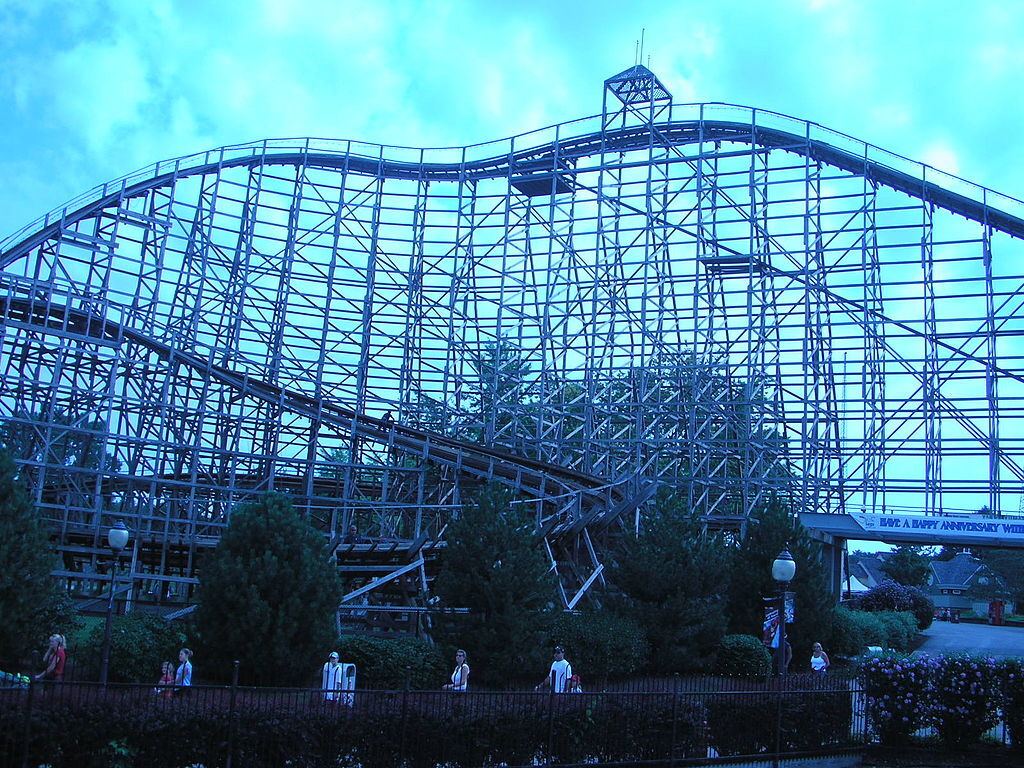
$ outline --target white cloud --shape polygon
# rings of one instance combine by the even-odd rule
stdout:
[[[920,154],[916,159],[939,170],[955,175],[960,174],[960,163],[957,151],[946,140],[934,140],[925,146]]]
[[[55,88],[52,97],[55,117],[80,136],[94,153],[109,150],[118,133],[139,124],[144,104],[153,96],[145,71],[145,64],[132,45],[123,40],[108,44],[84,44],[54,58],[45,81]]]

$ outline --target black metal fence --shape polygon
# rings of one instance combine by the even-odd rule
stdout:
[[[798,676],[784,680],[743,681],[702,678],[673,682],[670,690],[560,694],[525,692],[358,691],[330,701],[320,690],[257,688],[237,686],[195,686],[190,689],[158,690],[152,686],[81,683],[34,684],[27,688],[0,690],[0,759],[4,766],[145,766],[149,768],[184,768],[188,766],[344,766],[367,768],[472,768],[497,765],[520,766],[604,764],[672,766],[779,755],[835,753],[864,745],[865,727],[857,703],[862,691],[853,683],[835,678]]]

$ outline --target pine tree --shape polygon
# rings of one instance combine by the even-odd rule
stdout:
[[[210,678],[227,678],[232,660],[240,660],[242,679],[271,684],[291,684],[309,681],[336,637],[335,615],[341,596],[341,583],[335,566],[328,560],[325,540],[294,509],[287,496],[270,493],[235,510],[217,548],[201,563],[199,601],[196,618],[204,658],[198,655],[194,661],[198,673]]]
[[[898,583],[907,586],[921,587],[927,584],[931,571],[929,558],[922,553],[921,547],[913,546],[900,546],[894,550],[880,567],[881,571]]]
[[[546,674],[549,657],[547,634],[558,598],[557,587],[547,561],[533,534],[533,521],[522,505],[513,504],[512,493],[493,484],[482,489],[449,526],[442,568],[432,587],[443,608],[466,608],[470,613],[448,613],[443,610],[434,617],[435,635],[445,644],[466,649],[470,655],[473,680],[496,685],[512,679],[540,679]]]
[[[831,636],[835,601],[828,587],[827,571],[822,561],[820,545],[811,538],[795,516],[790,515],[781,503],[773,502],[752,516],[735,556],[728,612],[731,633],[760,635],[763,627],[764,611],[763,598],[776,596],[778,587],[771,575],[772,563],[786,545],[797,564],[796,575],[788,590],[795,593],[795,622],[787,626],[787,637],[793,649],[793,670],[801,670],[804,659],[810,655],[812,642],[819,641],[827,645]]]
[[[708,666],[726,628],[725,612],[730,576],[729,569],[730,553],[721,535],[705,533],[679,497],[663,496],[657,502],[640,535],[627,537],[609,569],[610,579],[624,595],[618,608],[644,626],[651,651],[651,667],[658,672],[697,671]]]
[[[15,477],[15,465],[6,451],[0,450],[0,577],[0,658],[11,664],[21,662],[33,648],[44,649],[47,636],[53,633],[67,634],[76,622],[71,601],[60,591],[58,582],[50,575],[56,559],[45,525],[39,518],[25,491]]]

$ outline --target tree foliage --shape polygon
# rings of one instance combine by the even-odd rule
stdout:
[[[466,406],[473,413],[474,423],[469,432],[472,437],[487,444],[497,443],[516,450],[519,441],[534,433],[536,421],[536,406],[531,404],[529,395],[532,366],[525,351],[510,339],[499,337],[495,342],[486,345],[476,354],[472,355],[471,361],[479,377],[479,389],[468,396]]]
[[[15,466],[7,451],[0,450],[0,577],[0,659],[13,663],[21,662],[33,649],[44,649],[46,638],[53,633],[67,634],[77,622],[71,602],[60,590],[58,582],[50,576],[55,564],[55,554],[45,525],[39,518],[20,482],[15,479]]]
[[[925,629],[931,624],[934,614],[934,603],[916,587],[909,587],[889,579],[869,590],[857,599],[856,606],[860,610],[872,612],[883,611],[909,611],[913,613],[920,629]]]
[[[437,646],[412,637],[383,637],[350,635],[341,638],[333,649],[339,652],[341,662],[355,664],[357,668],[357,686],[362,689],[387,690],[401,690],[408,683],[412,690],[427,689],[436,690],[446,681],[446,673],[453,668]]]
[[[16,459],[47,465],[47,472],[54,472],[54,467],[101,469],[116,471],[119,467],[119,461],[105,450],[107,424],[101,419],[75,415],[59,410],[51,414],[35,413],[19,410],[0,425],[0,443],[8,449]]]
[[[1006,588],[1010,599],[1016,603],[1019,611],[1024,611],[1024,557],[1016,550],[985,548],[977,548],[974,552],[975,557],[1001,579]]]
[[[639,671],[647,662],[649,649],[644,629],[637,621],[607,610],[589,610],[572,613],[563,613],[556,620],[552,631],[551,644],[565,647],[572,664],[574,672],[582,676],[584,689],[595,689],[595,684],[627,677]]]
[[[728,611],[730,632],[743,634],[760,633],[764,618],[763,598],[774,597],[779,587],[771,577],[772,563],[786,545],[796,562],[796,575],[789,588],[795,595],[795,622],[787,626],[788,639],[793,647],[795,660],[810,654],[812,642],[819,641],[826,645],[831,635],[835,601],[828,586],[827,571],[821,559],[820,545],[811,539],[796,517],[789,514],[780,502],[772,502],[751,516],[744,536],[735,554]]]
[[[619,609],[643,626],[651,649],[650,665],[655,671],[670,672],[703,669],[710,663],[726,627],[725,611],[730,574],[729,552],[721,535],[704,533],[681,498],[663,494],[657,501],[639,536],[627,536],[610,567],[610,579],[624,596]]]
[[[764,677],[771,674],[772,660],[770,653],[760,639],[751,635],[724,635],[720,643],[715,668],[716,674],[739,677]]]
[[[112,682],[135,683],[156,682],[160,676],[162,662],[167,661],[178,667],[178,651],[189,644],[182,626],[150,614],[133,613],[113,618],[111,629],[110,663],[108,679]],[[82,648],[73,650],[80,660],[78,679],[97,679],[101,659],[104,624],[100,622],[91,629]]]
[[[441,571],[434,582],[433,588],[442,610],[434,616],[436,637],[448,646],[465,648],[476,662],[472,667],[473,679],[488,684],[499,684],[510,679],[527,677],[540,679],[545,673],[549,650],[545,642],[558,598],[557,586],[547,561],[533,534],[534,527],[524,505],[514,504],[510,491],[493,484],[485,487],[465,506],[459,518],[450,523]],[[443,609],[468,609],[469,613],[453,613]]]
[[[921,587],[927,584],[931,573],[930,560],[922,551],[922,547],[905,545],[898,547],[888,556],[880,567],[880,570],[896,582],[905,586]]]
[[[325,541],[294,509],[286,495],[268,494],[235,510],[217,548],[201,564],[196,622],[207,664],[205,676],[227,678],[232,660],[240,660],[242,678],[267,683],[289,684],[309,681],[336,635],[335,617],[342,590],[336,567],[328,560]],[[196,668],[202,663],[197,655]]]

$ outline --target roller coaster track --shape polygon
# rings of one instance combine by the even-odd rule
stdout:
[[[154,353],[169,366],[184,365],[204,377],[233,389],[244,396],[255,398],[358,437],[486,481],[494,480],[523,492],[533,498],[554,503],[556,512],[538,516],[542,532],[549,536],[576,531],[586,524],[606,524],[630,507],[630,500],[623,496],[623,489],[606,480],[556,465],[514,455],[480,444],[463,441],[359,413],[340,404],[284,388],[211,362],[199,356],[179,349],[88,310],[54,303],[46,295],[37,295],[32,298],[0,297],[0,316],[6,316],[9,323],[20,324],[45,332],[71,334],[109,346],[133,343]],[[651,494],[642,492],[632,505],[641,503]]]
[[[156,164],[154,176],[129,184],[129,177],[93,190],[100,196],[79,208],[55,213],[0,242],[0,268],[6,267],[50,238],[58,237],[63,229],[119,202],[188,177],[230,169],[263,165],[300,166],[329,169],[387,179],[454,182],[464,180],[529,177],[557,173],[572,177],[572,166],[584,158],[601,154],[635,151],[651,146],[652,134],[649,126],[614,129],[568,138],[500,156],[461,163],[423,163],[401,162],[352,154],[315,151],[271,151],[265,143],[234,147],[174,161],[171,172],[158,173],[168,162]],[[675,146],[713,142],[736,142],[791,152],[858,175],[1016,237],[1024,238],[1024,219],[989,205],[982,187],[982,201],[964,195],[861,154],[854,153],[809,136],[814,124],[804,123],[805,135],[743,122],[704,119],[666,122],[655,126],[660,143]],[[184,161],[201,157],[207,161],[183,166]],[[692,158],[681,157],[669,162],[686,162]]]
[[[746,509],[764,495],[755,477],[730,477],[733,464],[742,470],[774,459],[774,448],[744,446],[741,460],[718,459],[722,455],[735,456],[727,430],[722,430],[708,413],[675,446],[661,440],[666,434],[657,419],[627,438],[653,460],[591,462],[593,476],[558,464],[560,456],[572,454],[578,445],[599,440],[603,432],[581,428],[569,440],[552,430],[551,442],[537,444],[547,461],[529,459],[491,446],[420,429],[417,425],[382,419],[348,406],[362,397],[392,406],[404,400],[383,397],[369,374],[371,364],[361,361],[364,379],[347,388],[358,393],[344,403],[324,396],[307,362],[331,362],[326,329],[322,337],[303,336],[302,379],[278,386],[274,359],[259,367],[237,347],[235,336],[222,336],[217,350],[232,349],[232,359],[241,361],[215,364],[213,348],[202,346],[197,337],[182,337],[169,313],[143,322],[133,320],[125,298],[121,305],[109,295],[131,296],[131,285],[112,279],[121,261],[154,269],[138,278],[146,281],[157,305],[184,283],[166,279],[160,270],[174,272],[174,254],[189,262],[188,289],[193,285],[221,279],[215,271],[205,270],[206,249],[217,250],[221,246],[204,233],[220,227],[222,232],[238,230],[238,258],[249,258],[245,248],[256,250],[256,224],[277,225],[286,207],[295,219],[265,238],[302,263],[306,242],[298,235],[308,231],[323,236],[322,221],[307,230],[303,216],[333,216],[339,231],[351,219],[354,230],[366,222],[366,232],[346,232],[350,242],[339,247],[339,236],[314,244],[315,257],[334,269],[347,270],[346,279],[328,283],[344,294],[345,308],[340,315],[349,320],[358,315],[366,333],[362,352],[367,357],[376,332],[393,341],[391,331],[379,331],[373,317],[378,298],[372,274],[361,272],[357,262],[364,256],[389,262],[394,254],[379,245],[375,223],[362,217],[358,195],[366,194],[373,211],[390,210],[391,197],[415,187],[419,207],[433,227],[433,208],[420,200],[443,200],[437,205],[437,221],[447,224],[455,216],[455,239],[437,241],[451,248],[444,258],[469,264],[489,242],[490,213],[477,213],[476,199],[505,205],[504,238],[520,231],[510,226],[509,212],[522,213],[524,225],[532,225],[529,216],[539,217],[548,241],[548,254],[565,251],[577,259],[572,239],[557,227],[574,221],[575,209],[555,210],[568,200],[575,205],[577,198],[597,209],[592,223],[581,225],[584,238],[595,237],[594,254],[609,270],[593,270],[593,288],[576,292],[571,302],[567,288],[564,303],[558,307],[565,318],[575,317],[585,297],[587,301],[614,300],[623,283],[610,267],[642,251],[644,263],[667,259],[671,241],[675,265],[692,261],[697,278],[679,281],[695,298],[705,288],[721,291],[723,279],[746,276],[745,291],[758,291],[760,314],[751,313],[751,330],[719,334],[712,311],[730,317],[731,306],[720,295],[681,311],[681,326],[689,322],[689,313],[709,318],[705,327],[693,321],[693,336],[733,351],[734,344],[748,344],[743,365],[764,364],[783,343],[767,329],[753,323],[789,318],[790,312],[807,311],[806,334],[810,339],[798,379],[806,389],[779,390],[807,402],[793,413],[780,409],[779,422],[792,425],[797,439],[805,439],[808,461],[817,462],[808,474],[807,499],[821,491],[816,483],[836,485],[850,499],[846,478],[861,479],[873,505],[880,492],[884,507],[884,463],[909,443],[919,429],[915,450],[924,450],[924,491],[934,508],[941,506],[941,447],[970,438],[984,447],[991,475],[997,479],[990,494],[996,509],[1000,493],[1006,494],[1006,483],[997,480],[1001,466],[1019,480],[1024,476],[1021,463],[1007,453],[1007,443],[999,443],[999,421],[1019,411],[1005,393],[1000,400],[995,382],[1009,379],[1016,386],[1024,377],[1012,365],[1000,365],[996,341],[1003,333],[1024,333],[1007,318],[1017,319],[1024,306],[996,304],[1001,286],[992,287],[991,240],[996,231],[1024,241],[1024,203],[950,176],[810,122],[729,105],[674,105],[657,112],[653,107],[637,126],[626,124],[639,113],[623,112],[621,121],[608,115],[553,126],[545,131],[472,147],[424,150],[318,139],[283,139],[227,147],[173,160],[166,160],[94,189],[0,241],[0,270],[32,274],[34,256],[57,277],[50,283],[41,282],[42,268],[35,270],[33,278],[4,274],[0,285],[0,318],[32,340],[38,334],[65,338],[72,350],[78,342],[121,350],[130,370],[135,357],[159,359],[172,376],[181,369],[185,386],[191,376],[253,403],[298,416],[303,431],[307,422],[333,432],[353,446],[363,442],[378,449],[376,457],[388,456],[382,470],[402,469],[392,461],[399,454],[416,459],[414,472],[421,472],[425,463],[444,468],[446,478],[493,480],[522,492],[524,502],[535,510],[538,534],[543,538],[555,571],[562,562],[574,571],[563,586],[563,597],[570,608],[604,570],[600,553],[607,541],[590,542],[590,535],[638,510],[653,494],[658,482],[674,479],[700,486],[693,494],[708,526],[737,528],[744,518],[724,503],[754,488],[750,496],[741,496]],[[863,292],[849,288],[840,278],[839,262],[826,264],[818,251],[825,252],[841,231],[857,238],[837,241],[849,252],[878,246],[878,232],[893,233],[903,222],[878,224],[878,218],[904,209],[921,212],[913,224],[914,237],[885,234],[893,243],[884,243],[912,251],[927,271],[921,279],[926,317],[906,316],[884,306],[881,272],[869,278]],[[170,473],[155,477],[108,471],[90,479],[90,489],[163,492],[170,500],[186,489],[195,496],[223,494],[227,485],[250,494],[270,485],[305,495],[311,510],[330,494],[318,492],[313,462],[288,456],[280,473],[264,469],[267,456],[274,456],[270,449],[255,451],[237,468],[227,464],[203,477],[212,481],[204,485],[191,476]],[[937,208],[980,224],[973,242],[981,253],[976,281],[988,280],[987,294],[973,288],[977,299],[993,303],[985,308],[987,323],[961,336],[961,328],[954,325],[952,334],[940,333],[952,321],[934,309],[943,282],[932,277],[932,216]],[[831,360],[830,312],[843,315],[840,323],[859,328],[865,337],[862,360],[873,377],[864,385],[864,400],[876,404],[862,408],[835,407],[836,394],[828,389],[837,379]],[[352,552],[366,573],[379,565],[383,574],[354,594],[384,585],[417,566],[424,572],[420,542],[381,537],[366,545],[372,552]],[[864,210],[852,213],[841,206],[834,213],[850,214],[832,233],[821,225],[823,200],[833,199],[820,188],[847,174],[857,177],[854,191],[841,190],[843,197],[860,195]],[[988,431],[981,422],[981,406],[970,403],[964,415],[958,411],[962,398],[947,396],[942,387],[969,362],[969,376],[986,377]],[[346,493],[354,487],[356,502],[380,499],[381,505],[405,503],[388,497],[385,482],[375,485],[375,474],[345,471]],[[881,394],[884,372],[904,372],[914,389],[904,406],[892,407]],[[805,220],[803,238],[775,225],[771,231],[754,214],[759,211],[767,221],[769,203],[782,203],[776,222],[800,215]],[[769,172],[780,174],[785,185],[791,175],[806,187],[798,196],[806,200],[774,199],[769,193]],[[610,332],[597,348],[631,364],[642,345],[622,342]],[[425,232],[410,231],[398,239],[395,255],[418,257],[415,245],[439,246]],[[352,188],[357,201],[343,204],[325,200],[306,210],[302,202],[320,193],[321,176],[327,177],[326,186],[340,189],[341,201]],[[209,296],[189,307],[197,319],[212,306],[232,310],[229,291],[219,292],[212,281]],[[734,158],[748,182],[749,210],[729,197]],[[263,351],[276,351],[284,337],[268,334],[263,303],[249,307],[262,331]],[[865,450],[840,433],[840,418],[864,418]],[[293,322],[302,331],[302,306],[294,319],[287,316],[295,307],[286,301],[266,301],[283,329]],[[825,453],[837,446],[852,444],[851,457],[866,456],[853,473],[835,468],[840,458]],[[911,339],[924,350],[907,361],[886,333],[891,328],[898,330],[897,339]],[[270,283],[285,285],[294,273],[262,266],[252,268]],[[406,320],[413,324],[423,318],[411,310],[427,306],[428,294],[409,294]],[[607,309],[608,318],[626,317],[647,332],[643,316],[632,316],[629,303]],[[783,305],[785,314],[773,314],[773,292],[792,290],[799,300]],[[673,272],[641,271],[633,284],[638,295],[660,276]],[[687,445],[707,446],[705,464],[685,464]],[[419,528],[415,536],[442,546],[443,526]],[[67,546],[95,556],[95,531]],[[42,480],[42,492],[58,496],[69,483],[55,471],[51,487]],[[197,447],[185,441],[160,446],[170,460],[153,466],[177,466],[169,452]],[[217,531],[193,535],[186,545],[215,546]],[[740,219],[739,234],[715,226],[719,210],[724,211],[723,224],[732,225],[732,209]],[[944,421],[961,430],[967,437],[942,440],[940,427]],[[259,199],[264,189],[275,195],[290,193],[292,203],[274,203]],[[648,401],[639,396],[623,413],[643,416]],[[347,365],[335,365],[325,378],[331,382],[345,381]],[[344,525],[337,527],[331,518],[332,546],[344,546]],[[632,178],[646,173],[647,199],[642,201]],[[345,288],[365,280],[368,298],[363,300]],[[418,220],[412,203],[400,202],[399,209],[409,215],[395,221]],[[86,264],[91,271],[83,284],[78,273],[63,263]],[[245,287],[233,271],[227,284],[241,297]],[[790,271],[771,264],[771,257],[779,253],[794,267]],[[463,321],[486,325],[487,315],[467,312]],[[619,223],[631,233],[648,230],[649,240],[629,234],[619,240]],[[565,270],[564,279],[574,290],[579,282],[577,271]],[[440,337],[451,347],[463,341],[450,330]],[[122,236],[121,222],[142,228],[141,246],[135,229]],[[581,406],[601,404],[600,396],[587,392]],[[21,371],[13,386],[30,380],[32,368]],[[675,294],[657,313],[676,311]],[[184,305],[195,297],[186,291],[173,294]],[[723,196],[724,202],[708,196],[701,184]],[[305,444],[305,432],[298,439],[311,456],[317,446]],[[720,186],[718,161],[722,158],[726,183]],[[668,470],[659,475],[655,460],[665,459]],[[316,287],[301,296],[315,305]],[[447,184],[458,185],[458,208]],[[260,287],[253,294],[262,302],[270,295]],[[38,407],[39,398],[25,397],[27,408]],[[875,204],[879,188],[888,190],[881,205]],[[478,296],[451,290],[468,303]],[[453,269],[448,277],[454,284],[464,275]],[[1021,293],[1017,276],[1008,297]],[[650,189],[661,188],[663,197],[659,204]],[[444,305],[430,306],[430,312],[444,315]],[[781,368],[775,369],[778,383],[787,383]],[[710,225],[701,226],[700,212],[708,214]],[[462,232],[483,231],[477,241]],[[445,508],[457,502],[457,496],[445,497]],[[840,174],[822,173],[825,166],[843,171]],[[12,332],[12,350],[23,334]],[[438,403],[451,396],[447,388],[437,398]],[[844,354],[842,387],[848,381]],[[308,256],[313,273],[321,264]],[[541,299],[530,298],[531,308],[541,306]],[[836,269],[836,283],[824,280]],[[133,249],[149,248],[137,259]],[[887,415],[899,423],[885,427]],[[380,555],[380,563],[370,563],[370,555]],[[198,203],[193,208],[191,196],[198,191]],[[184,235],[169,224],[183,224]],[[223,174],[227,192],[219,192]],[[392,288],[386,280],[381,297]],[[575,598],[566,593],[565,585],[575,591]],[[537,212],[550,202],[548,214]],[[78,578],[72,569],[61,575]],[[887,366],[888,355],[899,367]],[[940,248],[950,244],[937,236]],[[193,180],[178,190],[179,181]],[[413,355],[425,350],[406,348]],[[796,255],[807,251],[807,261]],[[436,266],[441,274],[449,265]]]

